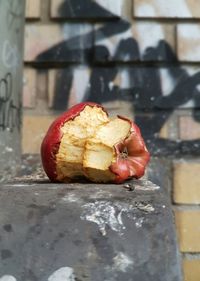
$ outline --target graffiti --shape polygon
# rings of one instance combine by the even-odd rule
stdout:
[[[63,41],[37,56],[37,61],[66,61],[73,62],[78,58],[82,58],[82,63],[87,65],[91,69],[88,83],[84,89],[80,101],[91,101],[99,103],[111,102],[117,100],[125,101],[132,106],[136,122],[141,128],[152,154],[182,154],[195,152],[200,145],[200,140],[184,141],[165,139],[159,137],[160,130],[170,117],[174,110],[190,101],[193,101],[193,118],[200,123],[200,116],[197,111],[200,106],[200,90],[197,88],[200,83],[200,72],[190,75],[180,64],[175,54],[169,44],[164,40],[160,40],[156,46],[148,46],[142,53],[138,43],[131,35],[126,38],[122,36],[112,56],[107,46],[101,44],[102,40],[108,39],[115,35],[127,34],[131,26],[126,20],[120,18],[113,22],[104,22],[103,25],[85,34]],[[64,70],[61,70],[55,86],[55,95],[53,105],[53,109],[58,110],[65,110],[68,105],[70,94],[70,90],[72,86],[76,69],[72,68],[68,68]],[[84,14],[84,8],[81,1],[63,1],[59,10],[61,16],[78,17]],[[164,69],[168,77],[173,83],[173,88],[165,95],[163,91],[161,77],[161,72]],[[113,83],[123,69],[126,74],[126,80],[128,81],[124,87]],[[103,12],[104,8],[94,2],[87,0],[87,5],[98,11]],[[97,44],[94,46],[89,44],[92,40],[92,38],[96,38]],[[116,62],[132,62],[129,64],[118,66]],[[155,63],[166,62],[161,66]],[[72,46],[81,46],[81,48],[72,48]],[[107,10],[104,15],[108,17]],[[109,16],[113,16],[110,11]]]
[[[20,28],[21,22],[21,21],[23,14],[21,9],[22,7],[19,3],[18,1],[14,0],[8,0],[7,5],[8,5],[7,20],[7,26],[8,30],[14,28],[16,32],[17,33],[18,33]]]
[[[15,45],[12,46],[10,42],[7,40],[5,40],[2,45],[2,61],[5,67],[9,68],[7,69],[13,69],[16,73],[16,71],[19,66],[20,59],[19,56],[19,52],[17,46]]]
[[[120,4],[121,4],[123,0],[116,0],[112,1],[98,0],[93,1],[89,0],[85,0],[83,1],[79,0],[75,0],[71,1],[72,0],[66,0],[61,4],[59,9],[58,12],[61,17],[68,18],[92,18],[96,19],[97,18],[101,19],[101,18],[105,20],[105,18],[118,18]],[[112,14],[107,8],[109,4],[110,8],[114,11],[113,12]]]
[[[12,94],[13,92],[13,88],[12,77],[11,73],[7,73],[4,78],[0,79],[0,130],[3,131],[8,130],[12,132],[16,127],[19,131],[20,130],[21,118],[21,105],[18,105],[14,102]]]

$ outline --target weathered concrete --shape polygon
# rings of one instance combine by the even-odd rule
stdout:
[[[9,177],[10,175],[15,173],[20,157],[20,138],[21,116],[21,111],[22,73],[23,50],[24,24],[24,16],[25,0],[16,0],[14,1],[0,1],[0,181]]]
[[[27,281],[66,281],[70,280],[89,281],[120,281],[124,280],[129,281],[177,281],[181,281],[179,262],[172,214],[167,193],[161,188],[147,181],[134,181],[121,185],[99,185],[90,183],[50,184],[43,180],[37,182],[29,180],[23,182],[19,181],[1,186],[0,201],[0,255],[1,259],[0,266],[0,280],[4,280],[7,274],[10,280]]]

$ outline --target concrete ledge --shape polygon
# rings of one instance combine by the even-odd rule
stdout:
[[[25,182],[19,181],[2,185],[0,196],[0,224],[1,234],[0,253],[1,257],[0,268],[0,281],[7,275],[13,280],[24,281],[30,280],[47,281],[65,281],[70,280],[89,281],[117,280],[136,281],[153,281],[157,280],[168,281],[177,281],[181,280],[180,268],[176,243],[173,219],[167,191],[147,181],[132,181],[122,185],[110,185],[83,183],[61,184],[51,184],[43,180],[39,181],[30,180]]]

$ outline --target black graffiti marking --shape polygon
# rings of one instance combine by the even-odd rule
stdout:
[[[7,73],[4,78],[0,79],[0,130],[4,131],[8,130],[12,132],[16,127],[19,131],[20,130],[21,122],[21,104],[15,104],[12,96],[13,90],[12,76],[11,73]]]
[[[156,62],[160,59],[165,59],[168,63],[172,61],[173,65],[165,65],[165,68],[171,78],[174,82],[174,89],[166,96],[163,95],[161,84],[160,69],[155,66],[126,66],[126,70],[132,85],[129,89],[121,89],[117,86],[110,88],[110,82],[114,81],[119,71],[118,67],[114,66],[110,68],[100,67],[93,68],[90,79],[90,86],[84,98],[85,101],[91,101],[99,103],[117,100],[126,100],[132,104],[135,116],[135,121],[141,128],[143,135],[148,142],[148,146],[152,154],[157,155],[168,155],[172,153],[177,155],[195,153],[200,149],[200,139],[188,141],[175,141],[159,138],[158,135],[161,129],[176,108],[191,100],[194,100],[193,117],[196,121],[200,122],[200,115],[198,111],[200,107],[200,93],[197,87],[200,83],[200,71],[193,75],[189,75],[186,70],[182,68],[178,62],[176,57],[168,44],[164,41],[160,41],[156,48],[148,48],[144,53],[144,58],[148,59],[153,58]],[[123,55],[129,56],[129,58],[141,58],[137,42],[131,38],[121,41],[117,50],[115,56],[123,58]],[[108,50],[103,46],[98,46],[99,50],[98,53],[102,60],[103,58],[102,54],[108,56]]]
[[[88,0],[80,1],[82,0],[65,0],[64,2],[63,0],[58,10],[59,17],[74,19],[86,19],[90,18],[95,19],[102,19],[103,21],[108,20],[110,18],[114,19],[118,19],[120,17],[116,15],[107,10],[98,4],[94,1]]]
[[[131,27],[130,23],[122,19],[120,19],[112,23],[106,23],[98,29],[83,35],[61,42],[38,56],[37,61],[61,61],[75,62],[81,58],[91,69],[90,81],[84,97],[82,101],[91,101],[102,103],[118,99],[125,100],[131,103],[134,109],[135,121],[141,128],[144,136],[152,153],[166,155],[171,153],[180,154],[197,153],[198,148],[200,152],[200,139],[188,141],[175,141],[158,137],[160,130],[167,121],[175,109],[184,104],[190,100],[194,101],[193,118],[200,123],[200,114],[197,112],[200,107],[200,92],[197,87],[200,83],[200,72],[190,76],[187,71],[182,67],[173,51],[168,43],[163,40],[159,41],[156,47],[148,47],[141,55],[138,43],[134,38],[121,39],[113,59],[110,57],[109,50],[104,46],[99,45],[94,47],[88,43],[93,37],[98,41],[126,31]],[[61,70],[56,80],[54,101],[53,108],[57,110],[63,110],[67,107],[70,94],[70,88],[73,82],[73,68],[69,68]],[[116,77],[121,67],[117,67],[116,62],[120,62],[127,58],[132,65],[126,64],[125,68],[128,74],[131,84],[129,89],[122,89],[117,86],[109,87]],[[60,7],[59,11],[61,16],[68,14],[68,16],[75,17],[85,13],[80,0],[73,1],[67,0]],[[163,95],[160,70],[157,64],[161,61],[165,63],[164,67],[174,83],[174,87],[170,93],[166,96]],[[87,4],[90,8],[94,6],[94,2],[87,0]],[[109,63],[113,60],[111,67],[106,67],[103,63]],[[96,11],[102,8],[95,2],[95,7]],[[133,65],[133,63],[143,61],[142,65]],[[101,66],[95,64],[97,61],[101,63]],[[77,45],[76,49],[70,48]],[[70,5],[70,9],[64,9]],[[107,13],[104,13],[105,18]]]

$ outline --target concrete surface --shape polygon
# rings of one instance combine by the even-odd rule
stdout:
[[[45,180],[26,179],[22,180],[17,179],[12,183],[8,183],[1,186],[0,201],[0,281],[7,281],[98,281],[123,281],[160,281],[181,281],[181,276],[172,214],[167,192],[148,181],[132,181],[122,185],[95,184],[89,183],[51,184]]]

